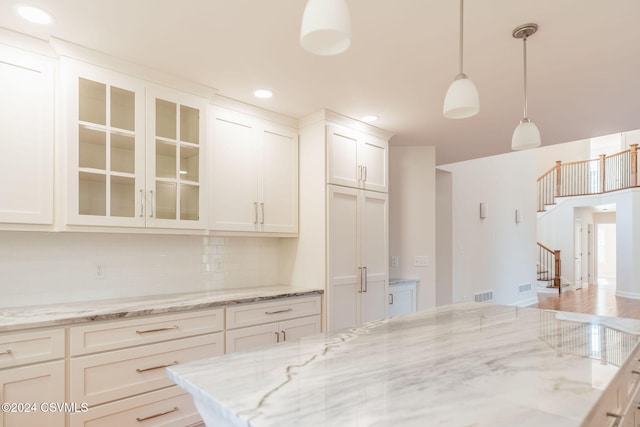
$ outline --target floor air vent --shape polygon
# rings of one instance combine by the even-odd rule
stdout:
[[[519,288],[519,293],[521,293],[528,292],[532,290],[532,287],[530,283],[526,283],[526,284],[519,285],[518,290]]]
[[[474,296],[474,301],[477,302],[492,302],[493,300],[493,291],[489,290],[491,291],[480,292],[482,293],[476,293]]]

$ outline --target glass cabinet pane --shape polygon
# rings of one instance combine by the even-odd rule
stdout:
[[[79,213],[83,215],[97,215],[104,216],[106,213],[106,176],[99,174],[80,172],[79,175]]]
[[[177,187],[175,183],[160,182],[156,182],[156,217],[160,219],[177,219],[176,205],[177,195]]]
[[[110,147],[111,151],[111,170],[116,172],[131,173],[135,173],[135,140],[133,136],[112,133],[111,136],[111,143]]]
[[[85,79],[79,78],[79,120],[102,125],[106,125],[106,85],[104,84]]]
[[[169,178],[176,178],[176,159],[177,157],[176,152],[177,148],[176,144],[168,143],[160,141],[156,141],[156,177]]]
[[[199,110],[181,104],[180,109],[180,140],[186,142],[195,144],[199,144]]]
[[[180,176],[181,180],[196,181],[196,183],[199,179],[199,149],[195,147],[191,147],[182,145],[180,147]]]
[[[156,136],[175,140],[177,135],[176,129],[177,123],[177,108],[176,104],[171,102],[160,99],[156,99]]]
[[[81,125],[79,127],[79,167],[84,168],[92,168],[104,170],[106,169],[106,135],[104,131],[97,130],[88,128]]]
[[[111,86],[110,110],[111,116],[111,121],[110,126],[118,128],[133,131],[135,130],[135,96],[133,92]]]
[[[199,187],[197,186],[185,184],[181,184],[180,191],[180,218],[183,220],[199,220]]]
[[[119,217],[133,217],[135,214],[135,180],[131,178],[111,176],[111,186],[110,190],[111,194],[110,203],[111,215]]]

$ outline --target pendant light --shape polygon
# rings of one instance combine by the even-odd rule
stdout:
[[[528,37],[536,33],[538,25],[532,23],[522,25],[514,29],[512,34],[514,38],[521,38],[523,42],[524,72],[524,116],[515,130],[512,137],[512,150],[523,150],[537,147],[541,145],[541,139],[539,131],[536,125],[528,118],[527,111],[527,63],[526,44]]]
[[[351,31],[349,10],[345,0],[308,0],[303,15],[300,36],[300,43],[303,48],[311,53],[319,55],[335,55],[343,52],[349,48],[351,41]]]
[[[450,86],[445,97],[443,109],[443,115],[448,118],[454,119],[467,118],[476,115],[479,111],[479,97],[477,89],[475,85],[463,72],[463,0],[460,0],[460,21],[459,58],[460,70],[454,81]]]

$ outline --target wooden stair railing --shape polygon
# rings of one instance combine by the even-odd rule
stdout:
[[[549,288],[557,288],[559,295],[562,291],[561,288],[561,267],[560,250],[553,250],[538,242],[538,258],[537,279],[540,281],[552,282],[553,284],[546,286]]]
[[[620,190],[628,188],[638,187],[638,144],[631,144],[629,149],[609,156],[600,155],[598,159],[564,163],[557,161],[555,166],[538,178],[537,183],[538,198],[537,205],[538,212],[545,212],[546,206],[555,204],[555,197],[561,197],[591,195]]]

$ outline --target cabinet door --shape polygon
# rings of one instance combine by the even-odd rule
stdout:
[[[388,194],[365,191],[361,193],[361,244],[362,252],[361,265],[364,270],[363,275],[365,281],[361,295],[361,322],[383,319],[385,314],[388,275],[387,271],[388,249]]]
[[[283,321],[279,323],[280,337],[280,341],[290,342],[298,340],[303,337],[320,333],[320,317],[318,314],[317,316],[313,316]]]
[[[218,108],[212,108],[210,120],[212,124],[211,153],[211,222],[210,227],[215,230],[242,231],[256,231],[258,220],[257,167],[257,133],[255,121],[241,114]]]
[[[277,342],[277,337],[280,332],[278,327],[278,323],[271,323],[262,325],[254,326],[226,331],[226,354],[238,351],[248,351],[254,349],[261,348]]]
[[[57,361],[1,371],[0,382],[0,403],[31,403],[36,405],[35,410],[30,412],[20,412],[0,411],[0,427],[10,427],[33,426],[54,427],[63,426],[65,422],[65,412],[49,412],[41,410],[40,405],[48,403],[65,403],[65,384],[64,361]]]
[[[259,230],[266,232],[298,233],[298,139],[296,130],[264,123],[264,127],[260,129],[258,173],[258,198],[260,205]]]
[[[360,169],[358,166],[358,153],[359,135],[357,132],[335,125],[327,125],[327,179],[329,184],[333,184],[357,188],[360,184]]]
[[[360,226],[358,201],[360,190],[344,187],[328,186],[328,233],[327,238],[329,249],[329,264],[327,305],[328,311],[328,331],[353,327],[359,324],[360,314],[359,296],[362,290],[360,262]]]
[[[1,139],[0,146],[0,222],[17,223],[51,224],[53,220],[53,141],[54,133],[53,118],[54,102],[53,83],[53,61],[49,59],[6,46],[0,46],[0,118]]]
[[[144,226],[144,118],[144,85],[141,81],[110,71],[63,59],[61,61],[66,87],[62,87],[67,95],[66,110],[68,115],[67,140],[67,180],[68,184],[67,205],[67,224],[83,225]]]
[[[416,283],[411,284],[389,286],[389,299],[387,311],[387,316],[391,317],[399,315],[411,313],[416,311]]]
[[[206,101],[196,96],[155,86],[147,85],[147,142],[146,167],[147,175],[146,184],[148,197],[146,225],[150,227],[199,229],[206,229],[206,201],[208,192],[205,166],[206,152],[206,134],[205,130],[206,118]]]
[[[369,135],[363,135],[358,148],[358,163],[362,166],[361,175],[361,180],[364,189],[388,193],[388,144],[386,140]]]

